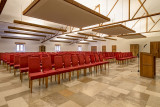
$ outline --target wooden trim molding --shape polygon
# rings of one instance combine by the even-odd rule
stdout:
[[[61,46],[61,44],[55,44],[55,46]]]
[[[14,23],[26,25],[31,26],[42,28],[53,30],[65,32],[67,32],[67,30],[56,28],[48,26],[36,24],[31,23],[23,21],[14,20]]]
[[[28,33],[15,32],[9,31],[4,31],[4,33],[17,34],[28,35],[33,36],[46,37],[45,35],[32,34]]]
[[[56,34],[52,32],[50,32],[42,31],[30,29],[17,27],[8,26],[8,29],[20,30],[25,31],[35,32],[39,33],[52,34]]]
[[[0,14],[1,14],[7,1],[8,0],[0,0]]]
[[[15,42],[15,44],[27,44],[24,42]]]

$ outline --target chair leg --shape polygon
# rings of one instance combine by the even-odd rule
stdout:
[[[51,75],[50,81],[52,82],[52,77]]]
[[[22,83],[23,78],[23,74],[24,73],[20,72],[20,79]]]
[[[105,68],[106,71],[106,64],[104,64]]]
[[[56,74],[55,76],[55,82],[56,80]]]
[[[65,72],[64,77],[66,80],[66,74]]]
[[[74,70],[72,73],[72,76],[74,76]]]
[[[41,84],[41,78],[39,78],[39,87]]]
[[[108,73],[109,71],[109,62],[108,64]]]
[[[9,70],[10,72],[11,74],[11,65]]]
[[[69,82],[71,79],[71,72],[69,72]]]
[[[98,71],[98,66],[96,66],[96,75]]]
[[[44,83],[44,77],[43,79],[43,85]]]
[[[77,79],[79,79],[79,70],[77,70]]]
[[[34,81],[30,80],[30,90],[32,94],[32,88],[33,82]]]
[[[60,74],[58,74],[58,84],[60,84]]]
[[[46,88],[48,88],[48,77],[45,77],[46,83]]]
[[[16,69],[14,69],[14,75],[16,75]]]
[[[7,65],[7,72],[8,70],[8,63]]]
[[[62,74],[62,81],[63,79],[63,72]]]
[[[84,76],[86,76],[86,67],[84,70]]]

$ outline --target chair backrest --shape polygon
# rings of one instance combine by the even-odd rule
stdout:
[[[54,57],[55,69],[58,69],[63,68],[63,60],[62,56],[56,56]]]
[[[100,62],[101,61],[103,61],[103,56],[101,52],[99,55]]]
[[[72,55],[72,66],[78,66],[78,64],[79,66],[78,59],[77,55]]]
[[[24,68],[28,67],[28,56],[21,56],[20,59],[20,68]]]
[[[84,65],[85,64],[85,60],[84,55],[80,54],[78,55],[79,61],[79,65]]]
[[[99,62],[100,60],[98,54],[95,54],[95,58],[96,62]]]
[[[90,64],[90,56],[88,55],[86,55],[85,59],[85,63],[88,64]]]
[[[51,57],[42,57],[42,69],[43,71],[47,71],[52,70]]]
[[[16,55],[15,57],[14,55],[14,65],[19,65],[19,59],[20,55]]]
[[[10,55],[10,63],[14,63],[14,55],[12,55],[14,54]]]
[[[92,55],[90,55],[91,61],[91,63],[95,63],[95,57],[92,53]]]
[[[29,67],[29,73],[32,73],[41,72],[40,63],[40,58],[38,57],[29,57],[28,65]]]
[[[63,55],[64,67],[66,68],[67,67],[71,67],[71,55],[69,54],[65,54],[67,55]]]

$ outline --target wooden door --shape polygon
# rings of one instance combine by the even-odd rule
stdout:
[[[46,52],[46,46],[42,45],[43,46],[39,46],[39,52]]]
[[[112,52],[116,52],[116,45],[112,45]]]
[[[97,52],[97,46],[91,46],[91,52]]]
[[[150,53],[157,57],[158,58],[160,58],[160,42],[150,42]]]
[[[133,56],[137,56],[137,55],[139,51],[139,44],[130,44],[130,52],[132,52]]]
[[[106,52],[106,46],[104,46],[106,45],[102,46],[102,52]]]

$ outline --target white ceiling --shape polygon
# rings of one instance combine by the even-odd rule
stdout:
[[[46,31],[55,32],[50,30],[33,27],[29,27],[24,25],[21,25],[13,24],[13,20],[18,20],[27,21],[33,23],[49,26],[60,28],[66,28],[66,26],[64,25],[51,22],[38,19],[25,16],[22,15],[22,11],[34,0],[7,0],[7,2],[1,15],[0,16],[0,35],[14,36],[18,36],[18,35],[5,34],[3,32],[4,30],[8,30],[8,26],[15,26],[19,27],[32,28],[38,30],[42,30]],[[108,17],[112,20],[109,23],[123,20],[128,19],[128,0],[119,0],[119,1],[109,16]],[[117,0],[75,0],[88,7],[92,9],[94,9],[96,5],[100,4],[101,6],[101,12],[103,15],[107,15],[110,10],[116,1]],[[160,5],[160,0],[146,0],[146,2],[144,5],[146,9],[147,9],[149,14],[158,13],[160,9],[159,3]],[[136,25],[133,29],[134,30],[138,33],[139,32],[145,32],[146,23],[146,19],[141,19]],[[139,8],[140,4],[138,1],[139,0],[131,0],[131,18],[137,10]],[[160,36],[160,35],[159,31],[158,33],[144,34],[145,36],[149,37],[156,36]],[[133,22],[128,22],[123,25],[125,25],[130,28],[134,25],[136,21],[131,21]],[[142,16],[145,12],[143,8],[142,7],[136,16],[137,17]],[[153,30],[160,30],[160,22],[152,29]],[[153,25],[154,23],[149,19],[149,30]],[[156,22],[160,17],[160,16],[156,16],[152,18]],[[69,27],[67,27],[68,32],[69,31]],[[77,30],[77,28],[73,29],[76,30]],[[141,0],[142,2],[145,0]],[[99,9],[95,10],[98,11],[98,10]],[[23,35],[19,35],[20,36],[22,36]],[[46,35],[49,36],[51,35]],[[31,37],[34,38],[36,37]]]

